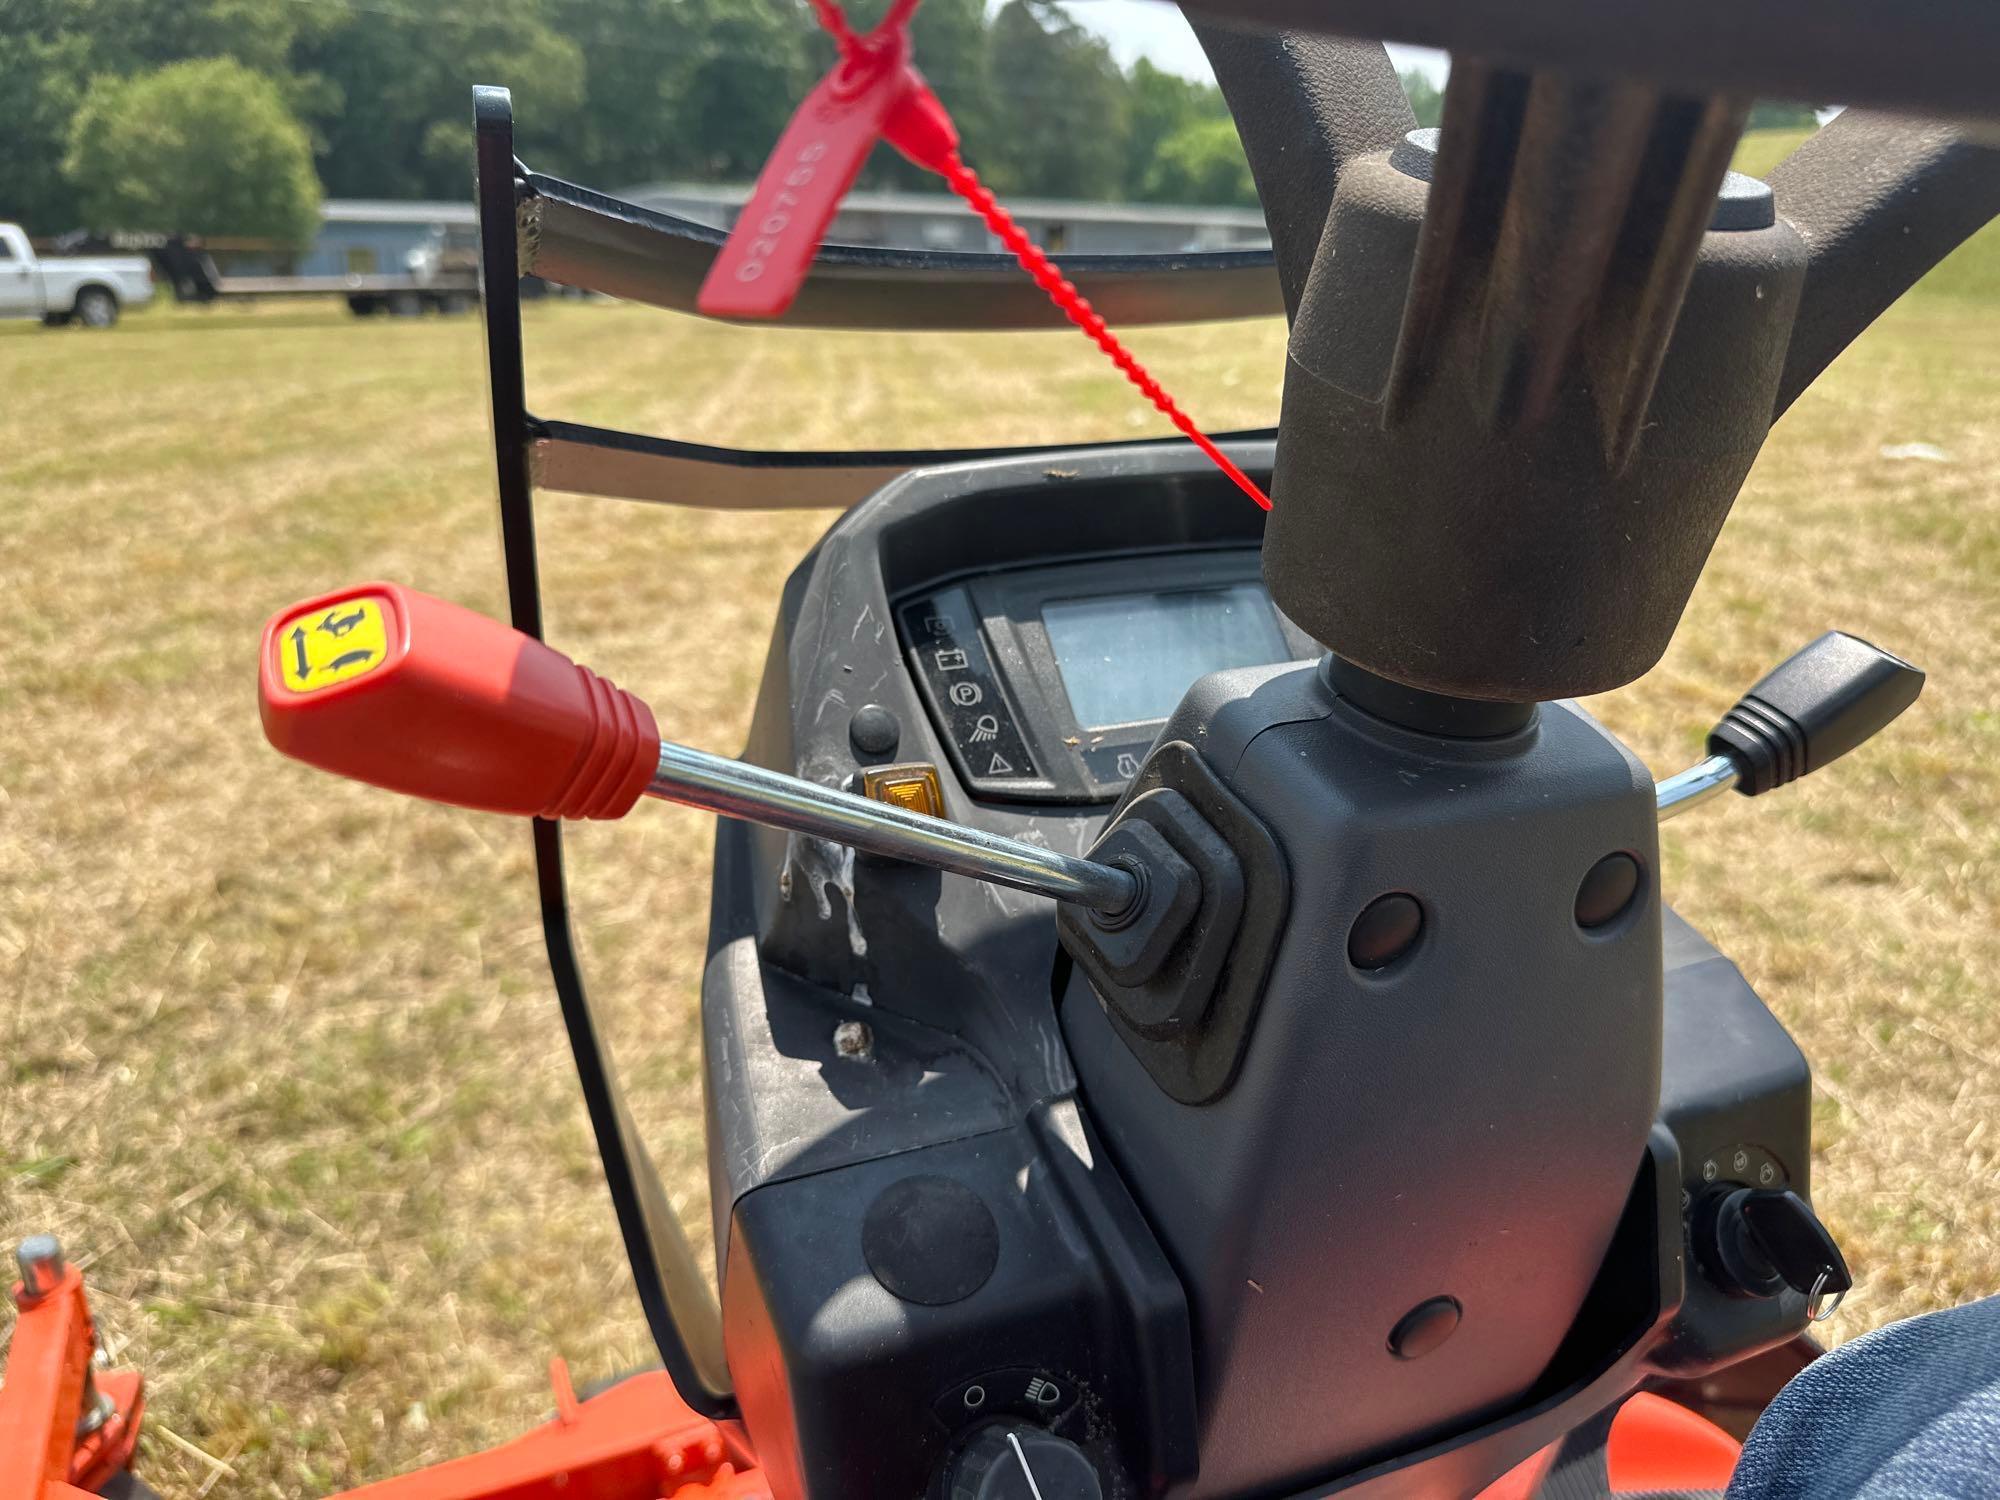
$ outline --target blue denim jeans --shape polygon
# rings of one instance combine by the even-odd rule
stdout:
[[[1729,1500],[1827,1500],[1831,1497],[1865,1497],[1869,1500],[1980,1500],[2000,1497],[2000,1296],[1880,1328],[1817,1359],[1790,1382],[1755,1424],[1728,1492]]]

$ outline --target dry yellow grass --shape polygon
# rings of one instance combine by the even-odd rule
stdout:
[[[250,681],[256,632],[267,611],[307,591],[378,575],[494,609],[501,599],[476,328],[469,323],[359,323],[332,309],[147,313],[107,337],[0,328],[0,1053],[0,1240],[52,1228],[86,1261],[113,1348],[151,1374],[157,1422],[232,1465],[219,1493],[309,1496],[504,1438],[547,1411],[542,1362],[560,1352],[589,1380],[648,1358],[542,967],[522,827],[396,800],[283,763],[261,744]],[[1666,872],[1672,900],[1740,960],[1820,1065],[1820,1196],[1863,1278],[1836,1328],[1844,1334],[2000,1285],[1993,1114],[2000,1095],[2000,1019],[1995,1016],[2000,646],[2000,431],[2000,315],[1935,301],[1896,311],[1785,423],[1741,502],[1669,659],[1644,682],[1595,706],[1662,771],[1693,754],[1702,727],[1765,666],[1830,624],[1852,628],[1929,666],[1933,685],[1896,732],[1811,785],[1674,824]],[[1071,335],[962,339],[721,331],[629,308],[563,305],[529,310],[530,388],[539,411],[727,442],[1014,441],[1142,430],[1141,406]],[[724,752],[740,744],[780,582],[827,516],[714,516],[547,496],[543,528],[553,638],[653,696],[669,734]],[[690,1230],[706,1235],[693,1012],[707,902],[707,821],[659,807],[574,840],[589,957],[635,1104]],[[1281,330],[1265,325],[1135,339],[1199,417],[1219,427],[1269,418],[1280,370]],[[145,1465],[165,1493],[194,1493],[212,1471],[156,1439]],[[1950,463],[1886,461],[1883,443],[1934,442]]]

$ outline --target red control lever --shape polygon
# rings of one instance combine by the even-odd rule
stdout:
[[[1135,874],[751,764],[661,741],[648,705],[538,641],[452,603],[385,583],[353,587],[284,609],[265,628],[260,664],[260,707],[267,737],[279,751],[323,769],[406,794],[488,811],[532,816],[614,818],[629,812],[641,793],[1110,912],[1124,911],[1144,894]]]
[[[316,767],[395,791],[481,810],[543,817],[616,818],[630,811],[656,771],[661,743],[653,714],[646,703],[529,636],[463,607],[389,582],[347,588],[286,608],[265,627],[259,674],[261,716],[267,738],[279,751]]]

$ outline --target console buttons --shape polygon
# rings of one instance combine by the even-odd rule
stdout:
[[[942,727],[964,775],[970,781],[1038,780],[1040,776],[1002,690],[965,590],[954,587],[903,607],[904,634],[911,668],[929,688]]]

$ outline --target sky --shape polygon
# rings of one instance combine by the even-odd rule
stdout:
[[[1106,38],[1120,64],[1127,66],[1143,55],[1165,70],[1204,80],[1213,79],[1206,59],[1178,7],[1163,0],[1064,0],[1065,7],[1078,22]],[[1446,54],[1432,49],[1392,45],[1388,48],[1399,70],[1416,66],[1441,83],[1447,68]]]

